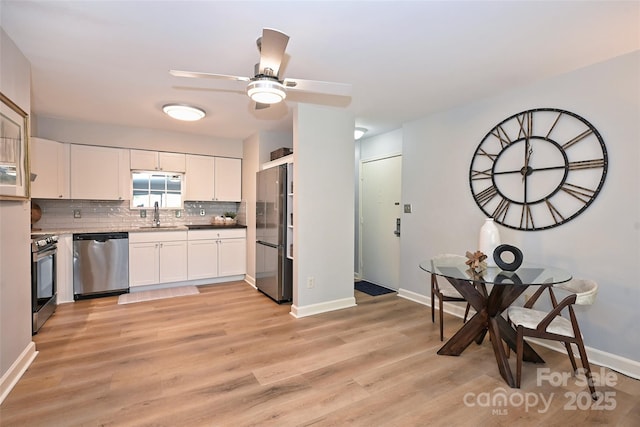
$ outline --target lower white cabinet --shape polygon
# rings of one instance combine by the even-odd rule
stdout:
[[[129,233],[129,283],[130,287],[142,286],[183,281],[187,280],[188,253],[187,248],[187,231],[167,231],[157,232],[145,232]]]
[[[189,230],[188,235],[188,279],[193,280],[246,274],[246,229],[235,229],[225,230],[213,229],[211,230]]]

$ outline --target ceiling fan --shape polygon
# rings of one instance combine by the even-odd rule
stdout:
[[[246,93],[256,104],[256,109],[266,108],[285,99],[288,91],[307,92],[341,96],[351,96],[351,84],[284,78],[280,78],[280,70],[290,36],[274,29],[264,28],[261,36],[256,41],[260,55],[260,62],[256,64],[253,77],[247,77],[201,72],[170,70],[170,74],[177,77],[222,79],[247,82]]]

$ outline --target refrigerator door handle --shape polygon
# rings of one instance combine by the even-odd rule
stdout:
[[[268,246],[274,248],[279,248],[280,246],[275,244],[258,240],[256,243],[259,244],[266,246]]]

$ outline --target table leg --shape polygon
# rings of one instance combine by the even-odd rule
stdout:
[[[487,321],[486,316],[486,312],[482,311],[477,313],[462,326],[440,349],[436,354],[443,355],[459,356],[479,335],[485,331]]]
[[[490,317],[488,320],[488,328],[494,353],[501,376],[511,388],[515,388],[516,384],[513,375],[511,371],[506,353],[502,344],[502,340],[498,318],[499,317]]]

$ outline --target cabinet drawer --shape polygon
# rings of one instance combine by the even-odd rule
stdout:
[[[156,242],[187,241],[187,231],[162,231],[158,232],[152,231],[154,232],[129,232],[129,242],[132,243]]]
[[[233,238],[246,238],[246,229],[239,228],[237,229],[219,229],[197,230],[188,230],[188,241],[199,240],[224,239]]]

